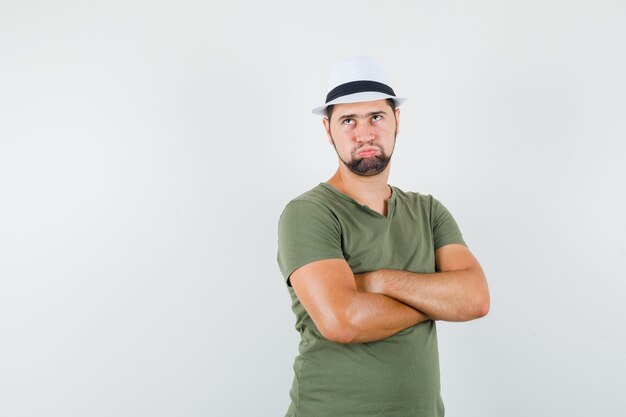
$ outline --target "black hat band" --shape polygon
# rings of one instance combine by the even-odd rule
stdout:
[[[361,80],[357,81],[354,81],[342,84],[332,89],[326,96],[326,103],[334,100],[339,97],[362,92],[380,92],[395,97],[395,94],[392,88],[385,84],[380,82],[365,80]]]

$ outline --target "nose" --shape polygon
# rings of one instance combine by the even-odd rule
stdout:
[[[356,128],[355,130],[356,140],[359,142],[366,142],[370,141],[374,138],[374,134],[370,127],[365,123],[359,123]]]

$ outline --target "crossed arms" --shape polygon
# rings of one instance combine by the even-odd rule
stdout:
[[[482,268],[466,246],[459,244],[448,244],[435,251],[436,267],[439,272],[426,274],[386,269],[354,275],[344,259],[326,259],[304,265],[291,274],[290,281],[298,298],[324,337],[338,343],[362,343],[384,339],[402,330],[427,320],[466,321],[486,316],[489,309],[489,291]]]

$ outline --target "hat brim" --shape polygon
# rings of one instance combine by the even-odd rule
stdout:
[[[377,100],[390,98],[394,100],[398,107],[408,99],[389,95],[384,93],[378,92],[360,92],[339,97],[321,106],[316,107],[312,109],[312,113],[319,115],[326,115],[326,107],[330,105],[339,104],[361,102],[373,101]]]

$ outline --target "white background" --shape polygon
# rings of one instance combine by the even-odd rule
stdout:
[[[469,323],[439,323],[443,396],[448,416],[622,416],[626,407],[625,247],[626,107],[626,3],[619,1],[320,1],[312,2],[110,1],[1,1],[0,11],[0,416],[35,416],[282,416],[287,409],[298,336],[287,290],[276,264],[276,224],[287,201],[330,177],[338,165],[319,118],[309,112],[324,99],[329,68],[337,59],[356,54],[372,55],[384,62],[397,94],[411,98],[402,108],[402,127],[392,166],[391,185],[436,196],[449,208],[488,277],[493,301],[488,317]]]

